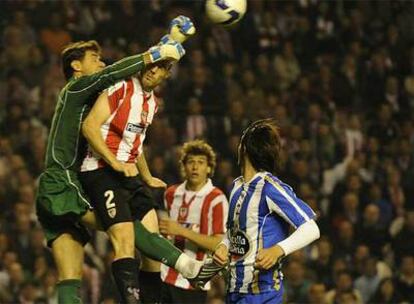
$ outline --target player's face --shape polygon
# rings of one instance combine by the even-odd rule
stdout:
[[[203,155],[189,155],[184,165],[184,170],[187,181],[194,185],[199,185],[205,183],[211,170],[208,164],[207,156]]]
[[[145,69],[142,75],[142,77],[141,81],[144,88],[148,89],[152,89],[159,85],[161,82],[169,77],[170,73],[167,67],[163,65],[152,65]]]
[[[83,76],[84,75],[90,75],[100,71],[105,67],[105,63],[101,60],[100,55],[98,52],[90,50],[86,50],[84,58],[80,61],[80,70]]]

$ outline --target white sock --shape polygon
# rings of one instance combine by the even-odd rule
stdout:
[[[203,266],[203,262],[202,261],[198,261],[190,257],[183,253],[179,256],[174,268],[181,273],[184,277],[189,278],[193,278],[197,276],[199,272],[201,267]]]

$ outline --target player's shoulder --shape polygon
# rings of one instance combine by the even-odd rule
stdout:
[[[281,192],[294,193],[294,191],[292,187],[288,184],[284,182],[280,179],[274,175],[270,173],[269,173],[264,176],[265,183],[264,185],[265,191],[274,192]]]
[[[175,184],[173,185],[168,187],[165,192],[166,195],[169,194],[173,195],[175,193],[177,189],[181,184]]]
[[[243,184],[243,178],[244,177],[241,176],[237,177],[237,178],[233,180],[232,187]]]
[[[68,81],[63,89],[64,90],[68,91],[70,93],[79,93],[83,91],[87,91],[87,90],[93,83],[95,79],[95,74],[91,74],[93,75],[83,75],[77,78],[73,77]]]
[[[112,85],[108,87],[107,91],[109,96],[115,93],[119,93],[120,91],[124,91],[125,89],[128,85],[132,81],[130,77],[129,79],[121,80]]]
[[[213,186],[210,192],[211,194],[215,196],[224,195],[224,192],[219,188],[215,186]]]
[[[291,187],[286,184],[280,179],[276,176],[270,173],[268,173],[264,175],[264,177],[265,187],[270,188],[274,188],[278,189],[287,187]]]

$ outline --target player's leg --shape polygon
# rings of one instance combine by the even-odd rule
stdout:
[[[93,206],[96,216],[102,224],[102,226],[108,235],[114,250],[115,255],[112,265],[112,273],[123,303],[137,303],[139,297],[138,270],[138,262],[135,258],[134,235],[134,228],[130,210],[127,201],[127,197],[118,174],[109,168],[104,168],[88,172],[84,172],[79,175],[82,185],[90,199]]]
[[[122,303],[137,303],[139,298],[138,291],[139,293],[138,284],[138,263],[135,258],[134,237],[133,222],[121,222],[110,226],[107,230],[108,235],[114,250],[114,259],[112,263],[112,273],[113,275],[122,299]]]
[[[224,268],[216,264],[211,260],[207,260],[203,262],[195,260],[184,253],[176,247],[169,241],[157,233],[151,233],[145,228],[139,220],[134,221],[136,248],[141,251],[141,253],[154,260],[160,261],[164,264],[175,269],[188,279],[194,287],[202,287],[214,276]]]
[[[162,283],[160,273],[160,261],[153,260],[144,255],[141,255],[141,268],[139,274],[139,282],[141,290],[142,300],[143,303],[161,303],[161,291]],[[144,227],[151,233],[159,233],[157,215],[154,209],[152,209],[145,215],[141,221]]]
[[[57,285],[58,301],[59,304],[70,304],[81,303],[79,292],[81,284],[82,270],[84,255],[83,244],[77,240],[69,233],[64,233],[52,242],[52,251],[58,272],[59,280]]]
[[[137,249],[144,255],[152,260],[159,261],[175,269],[188,278],[194,278],[199,273],[203,263],[194,259],[189,257],[176,247],[169,241],[163,237],[158,232],[158,222],[156,213],[154,209],[155,203],[153,198],[147,187],[142,184],[139,179],[136,179],[133,186],[134,194],[129,203],[132,215],[135,220],[134,224],[135,232],[135,244]],[[145,219],[146,224],[151,223],[152,230],[157,232],[148,231],[141,222],[141,221]]]
[[[48,246],[52,248],[53,256],[57,267],[59,278],[59,283],[57,284],[58,300],[60,304],[68,304],[81,303],[81,299],[79,295],[79,290],[81,283],[82,269],[84,253],[83,246],[89,239],[89,234],[86,228],[82,224],[77,222],[88,209],[89,205],[81,196],[77,188],[73,187],[73,183],[68,182],[68,172],[57,169],[48,169],[40,176],[36,202],[36,213],[44,231]]]
[[[174,268],[186,277],[189,278],[193,278],[197,276],[203,263],[190,257],[184,253],[159,234],[150,232],[143,226],[141,222],[137,220],[134,224],[136,239],[136,248],[149,258],[159,261],[170,267]]]

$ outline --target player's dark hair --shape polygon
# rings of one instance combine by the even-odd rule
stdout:
[[[181,170],[184,171],[184,165],[188,159],[189,155],[203,155],[207,157],[208,166],[210,167],[210,172],[208,176],[211,177],[214,175],[214,171],[216,166],[216,155],[212,147],[203,140],[195,140],[184,143],[181,152],[181,157],[180,161],[181,165]]]
[[[267,171],[276,174],[280,166],[281,140],[278,127],[274,119],[263,119],[254,122],[245,129],[240,140],[238,160],[240,166],[242,169],[244,159],[243,155],[247,155],[248,158],[253,167],[258,171]]]
[[[100,53],[101,49],[97,41],[93,40],[87,41],[82,41],[71,43],[65,47],[61,54],[62,66],[63,72],[66,80],[70,79],[73,75],[74,71],[71,64],[74,60],[82,60],[85,55],[86,51],[91,50]]]

